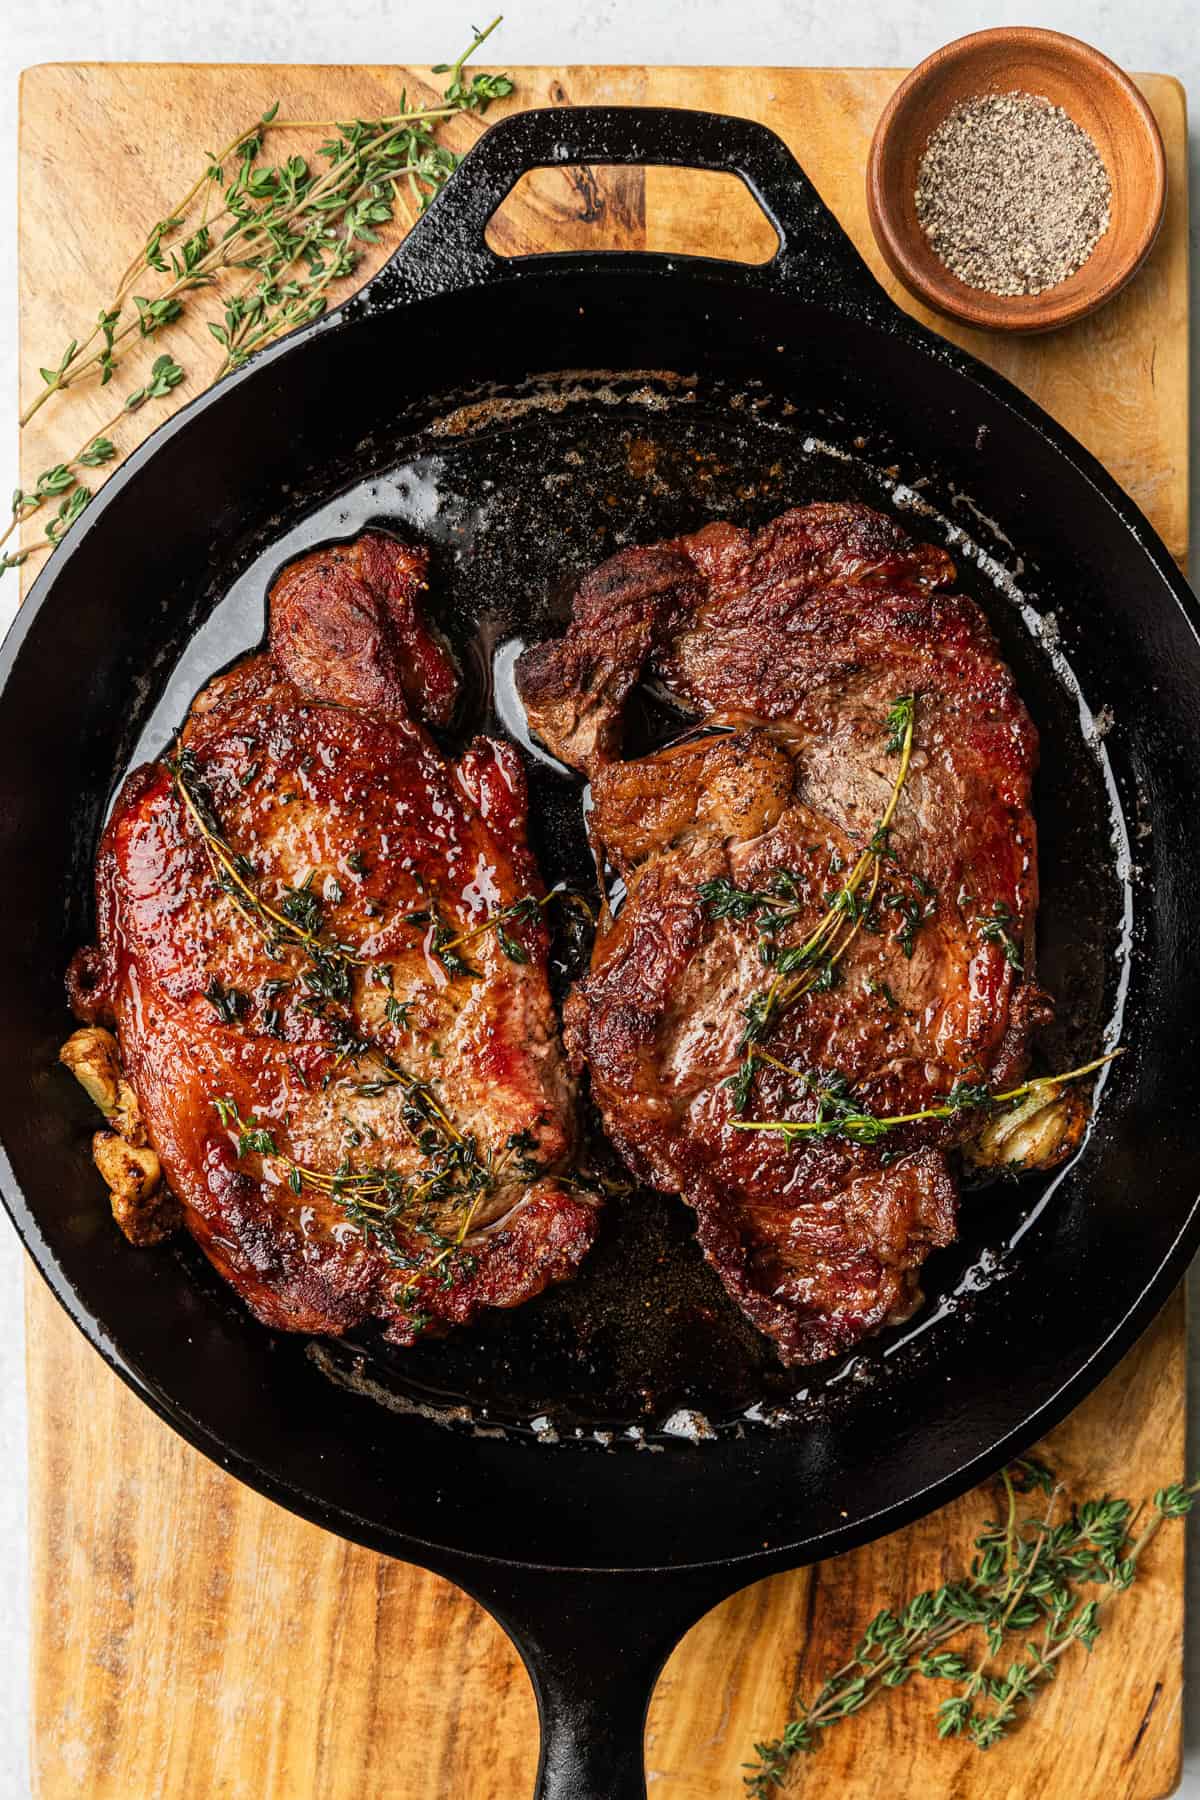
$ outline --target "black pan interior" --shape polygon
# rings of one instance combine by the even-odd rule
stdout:
[[[78,1318],[172,1420],[292,1505],[389,1549],[408,1537],[547,1563],[678,1563],[784,1546],[810,1554],[899,1521],[1050,1417],[1145,1322],[1200,1185],[1200,1158],[1185,1123],[1196,1098],[1195,1026],[1183,996],[1195,968],[1194,899],[1181,862],[1197,790],[1194,633],[1163,573],[1104,495],[1005,399],[913,345],[816,307],[678,277],[668,290],[616,264],[607,280],[530,279],[490,294],[486,350],[467,294],[397,313],[366,307],[223,389],[125,474],[56,569],[52,600],[19,627],[0,719],[0,827],[24,872],[5,939],[0,1031],[13,1077],[0,1097],[12,1209]],[[909,1325],[817,1371],[784,1372],[701,1264],[681,1205],[642,1193],[612,1205],[602,1242],[580,1280],[473,1333],[399,1354],[370,1337],[321,1347],[263,1332],[185,1246],[138,1254],[117,1239],[85,1152],[92,1120],[53,1056],[68,1023],[59,980],[69,951],[90,932],[89,870],[100,819],[126,766],[161,749],[204,680],[260,639],[269,579],[297,551],[377,525],[433,543],[435,601],[468,675],[448,749],[481,728],[521,733],[508,678],[514,646],[561,623],[573,577],[613,549],[726,517],[754,526],[794,502],[854,497],[897,512],[916,535],[952,542],[965,586],[987,610],[1042,734],[1040,975],[1061,1004],[1042,1051],[1048,1067],[1083,1061],[1119,1033],[1131,1052],[1108,1077],[1097,1124],[1075,1164],[1055,1177],[967,1196],[960,1244],[927,1264],[928,1307]],[[531,754],[535,842],[547,880],[588,881],[578,784]],[[682,722],[647,695],[632,747],[671,735]],[[482,1542],[476,1499],[482,1479],[490,1496]],[[629,369],[630,320],[636,320],[638,370]],[[560,945],[563,980],[580,946]]]
[[[235,653],[261,644],[268,587],[284,561],[321,543],[378,527],[432,544],[431,608],[453,643],[466,678],[458,714],[441,741],[454,754],[480,731],[514,736],[528,752],[533,844],[546,877],[599,900],[584,829],[585,787],[530,741],[511,675],[521,645],[560,631],[575,577],[610,552],[726,517],[756,527],[788,506],[818,499],[860,499],[896,512],[915,533],[945,538],[967,527],[976,552],[962,555],[962,582],[987,608],[1041,727],[1047,776],[1038,786],[1042,878],[1041,977],[1063,1004],[1042,1048],[1046,1066],[1072,1067],[1118,1041],[1131,899],[1127,832],[1097,723],[1056,640],[1064,623],[1033,611],[1006,566],[1019,558],[960,496],[939,516],[931,499],[878,468],[860,432],[850,460],[790,414],[785,397],[765,389],[710,388],[676,378],[628,380],[602,375],[528,382],[514,392],[460,397],[413,436],[379,448],[392,456],[256,553],[248,543],[234,561],[250,560],[219,596],[209,623],[187,647],[139,739],[133,763],[160,753],[174,735],[191,694]],[[783,1370],[770,1344],[749,1328],[697,1251],[687,1210],[645,1188],[611,1200],[600,1245],[578,1279],[512,1314],[492,1314],[472,1331],[398,1352],[369,1331],[328,1352],[328,1370],[439,1414],[451,1423],[482,1422],[540,1434],[699,1433],[799,1420],[849,1375],[886,1384],[890,1361],[927,1329],[933,1308],[966,1308],[982,1283],[1003,1279],[1013,1247],[1057,1180],[1043,1177],[978,1191],[965,1206],[963,1238],[929,1268],[929,1305],[905,1328],[816,1370]],[[648,690],[639,695],[625,749],[633,755],[686,729],[687,718]],[[557,914],[554,971],[559,994],[587,962],[577,914]],[[178,1250],[200,1282],[210,1286],[204,1261],[183,1241]]]

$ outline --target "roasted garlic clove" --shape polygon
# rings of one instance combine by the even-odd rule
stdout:
[[[117,1042],[113,1034],[99,1027],[88,1027],[76,1031],[60,1049],[60,1060],[73,1074],[116,1131],[129,1145],[143,1147],[147,1140],[136,1096],[121,1072]]]
[[[1034,1082],[1028,1094],[1014,1108],[995,1113],[976,1137],[964,1146],[965,1158],[971,1167],[1015,1173],[1020,1170],[1048,1170],[1060,1164],[1079,1146],[1092,1109],[1087,1093],[1076,1086],[1063,1086],[1047,1080]]]
[[[179,1226],[181,1216],[178,1204],[163,1184],[161,1165],[155,1152],[148,1146],[132,1146],[113,1131],[99,1131],[93,1137],[93,1158],[109,1190],[114,1220],[131,1243],[144,1246],[159,1243]]]
[[[98,1108],[107,1116],[111,1116],[117,1105],[121,1078],[115,1037],[109,1032],[100,1028],[87,1027],[76,1031],[63,1045],[60,1051],[60,1060],[75,1076]]]
[[[60,1049],[60,1060],[74,1075],[113,1128],[95,1133],[93,1140],[93,1158],[108,1188],[114,1219],[126,1237],[135,1245],[153,1245],[170,1235],[183,1221],[180,1207],[163,1182],[160,1161],[148,1142],[136,1096],[121,1072],[117,1042],[113,1034],[96,1026],[77,1030]]]

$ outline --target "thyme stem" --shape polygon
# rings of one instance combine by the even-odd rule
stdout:
[[[487,932],[502,927],[506,921],[527,916],[533,911],[543,910],[555,898],[564,891],[565,884],[560,882],[541,898],[526,896],[494,912],[476,926],[445,940],[438,945],[438,950],[450,951],[469,945]]]
[[[80,470],[100,468],[117,457],[117,448],[107,434],[127,415],[151,400],[167,396],[184,380],[184,371],[168,354],[156,358],[148,383],[127,395],[121,409],[97,431],[93,431],[69,460],[42,471],[31,490],[17,489],[12,498],[12,516],[6,529],[0,534],[0,573],[25,561],[33,551],[55,549],[72,522],[85,509],[92,491],[81,483]],[[43,542],[22,546],[16,554],[3,554],[3,545],[17,527],[53,497],[61,500],[57,515],[46,528]]]
[[[847,1136],[853,1141],[868,1142],[904,1124],[954,1117],[961,1111],[1012,1103],[1040,1090],[1056,1091],[1060,1086],[1085,1078],[1125,1053],[1120,1047],[1076,1069],[1057,1075],[1034,1078],[1008,1091],[992,1094],[969,1087],[955,1098],[956,1090],[942,1103],[901,1115],[879,1116],[857,1108],[808,1121],[772,1120],[733,1120],[733,1128],[740,1131],[775,1133],[789,1141],[806,1136]],[[754,1045],[754,1060],[764,1061],[821,1093],[818,1078],[782,1062]]]

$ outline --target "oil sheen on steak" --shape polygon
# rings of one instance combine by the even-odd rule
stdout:
[[[512,747],[478,737],[455,764],[440,753],[420,720],[445,723],[454,706],[458,677],[450,654],[421,617],[427,555],[372,532],[350,545],[311,554],[285,569],[270,594],[270,648],[216,679],[195,701],[182,738],[189,774],[182,790],[163,761],[144,766],[128,778],[104,835],[97,870],[98,944],[77,956],[68,985],[78,1015],[114,1026],[148,1133],[195,1238],[260,1319],[275,1327],[334,1333],[378,1316],[396,1341],[523,1301],[576,1269],[596,1230],[591,1198],[558,1178],[572,1154],[572,1096],[546,980],[547,939],[540,911],[507,924],[507,953],[491,928],[459,949],[475,974],[453,974],[435,951],[433,906],[446,936],[470,931],[491,914],[542,889],[526,840],[527,785]],[[343,1200],[293,1174],[298,1167],[327,1176],[383,1168],[419,1187],[431,1165],[416,1139],[428,1134],[390,1068],[421,1081],[450,1126],[426,1142],[455,1145],[460,1163],[493,1164],[461,1249],[453,1244],[466,1211],[451,1201],[408,1210],[386,1252]],[[271,936],[235,884],[219,882],[187,794],[201,792],[256,896],[278,913],[292,907],[334,951],[322,970],[293,932]],[[242,1143],[238,1122],[271,1138]]]
[[[870,1146],[828,1136],[799,1142],[739,1130],[729,1078],[741,1067],[745,1008],[772,980],[759,955],[759,918],[714,918],[699,889],[718,878],[760,893],[784,872],[802,915],[775,940],[782,949],[805,941],[883,816],[898,768],[885,720],[898,696],[917,694],[912,763],[901,790],[876,902],[836,970],[836,985],[807,993],[774,1019],[760,1047],[810,1080],[843,1077],[860,1105],[877,1115],[905,1114],[939,1102],[959,1081],[999,1089],[1022,1076],[1032,1026],[1046,1015],[1046,998],[1026,980],[1037,899],[1036,835],[1029,804],[1037,735],[978,606],[952,590],[956,570],[944,551],[912,542],[895,523],[861,506],[820,504],[788,512],[754,535],[719,522],[687,538],[618,554],[581,581],[566,636],[526,652],[516,674],[531,724],[553,752],[591,778],[593,844],[627,888],[623,904],[602,922],[590,972],[568,1000],[566,1033],[575,1069],[587,1068],[610,1136],[636,1175],[694,1206],[701,1245],[729,1292],[789,1362],[819,1361],[915,1309],[922,1261],[955,1237],[957,1184],[947,1152],[970,1129],[961,1120],[911,1125]],[[623,709],[635,684],[652,677],[702,722],[700,731],[652,755],[621,761]],[[744,1118],[814,1120],[818,1101],[794,1075],[759,1061]]]

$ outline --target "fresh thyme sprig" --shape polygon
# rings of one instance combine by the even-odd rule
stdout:
[[[404,1306],[418,1281],[434,1273],[445,1286],[474,1272],[475,1262],[463,1249],[482,1205],[510,1169],[528,1177],[539,1170],[528,1154],[533,1141],[527,1133],[513,1133],[500,1156],[481,1155],[475,1138],[456,1129],[434,1100],[427,1086],[393,1066],[395,1080],[405,1085],[410,1108],[404,1121],[423,1155],[419,1167],[409,1175],[384,1165],[355,1168],[346,1160],[333,1172],[317,1170],[279,1152],[274,1133],[253,1117],[243,1118],[231,1096],[216,1097],[211,1101],[223,1125],[236,1133],[238,1159],[254,1154],[277,1165],[293,1193],[315,1192],[330,1200],[405,1277],[394,1293]],[[357,1092],[374,1095],[389,1083],[364,1084]],[[434,1254],[410,1246],[415,1237]]]
[[[436,65],[434,73],[451,75],[440,106],[412,106],[402,91],[399,112],[369,121],[280,119],[278,102],[236,134],[218,154],[208,153],[204,168],[172,210],[155,222],[91,327],[67,344],[61,355],[40,370],[43,387],[18,418],[23,428],[50,399],[90,377],[105,385],[132,351],[179,319],[197,293],[226,289],[219,311],[205,322],[225,354],[214,380],[241,365],[256,349],[321,315],[335,286],[353,275],[365,245],[375,245],[399,201],[409,222],[429,204],[461,160],[436,135],[449,119],[479,113],[514,90],[508,75],[466,72],[465,66],[501,22],[498,15],[453,63]],[[78,479],[57,487],[76,466],[97,467],[117,454],[103,427],[71,462],[43,472],[28,494],[19,491],[13,506],[16,521],[54,495],[63,497],[43,539],[0,557],[0,574],[57,545],[92,496]],[[295,154],[272,166],[260,160],[268,134],[287,129],[323,129],[334,134],[318,147],[324,170]],[[158,358],[147,385],[128,400],[123,412],[160,392],[165,358]],[[105,444],[108,451],[89,462],[85,452]]]
[[[835,969],[871,912],[879,884],[882,860],[888,853],[888,839],[895,811],[910,767],[918,694],[905,694],[894,699],[886,720],[888,754],[898,754],[900,762],[886,806],[867,843],[810,936],[773,957],[775,976],[769,988],[751,998],[744,1010],[743,1048],[762,1040],[780,1015],[811,989],[832,985]],[[858,891],[869,882],[865,901]],[[766,899],[768,904],[784,896],[777,893]],[[781,916],[776,910],[775,929]]]
[[[506,924],[534,916],[549,899],[548,895],[541,900],[533,896],[524,896],[502,909],[498,909],[475,927],[456,933],[443,919],[436,901],[405,916],[405,923],[428,928],[427,948],[451,977],[478,978],[479,972],[460,951],[493,930],[501,948],[510,961],[525,963],[528,957],[523,945],[507,931]]]
[[[1002,1093],[992,1093],[983,1085],[958,1082],[940,1103],[904,1115],[874,1115],[857,1102],[844,1076],[836,1073],[812,1073],[791,1067],[759,1049],[754,1058],[781,1070],[799,1083],[803,1091],[817,1096],[817,1111],[813,1120],[734,1120],[734,1130],[776,1134],[789,1143],[824,1137],[838,1137],[857,1144],[874,1144],[897,1128],[913,1123],[950,1118],[969,1110],[1015,1106],[1032,1094],[1044,1094],[1052,1100],[1060,1087],[1087,1077],[1124,1053],[1120,1048],[1080,1067],[1058,1075],[1035,1078]]]
[[[800,943],[780,950],[777,940],[781,932],[803,914],[800,878],[788,869],[775,872],[765,890],[744,890],[723,877],[701,884],[697,891],[710,918],[744,922],[754,918],[759,928],[759,958],[775,970],[769,987],[751,996],[743,1008],[743,1027],[739,1048],[746,1053],[736,1073],[725,1083],[733,1091],[735,1112],[743,1112],[748,1105],[755,1076],[754,1050],[766,1037],[781,1015],[806,993],[831,989],[839,978],[838,965],[861,930],[872,921],[884,861],[895,861],[888,840],[899,799],[910,768],[919,693],[896,696],[885,718],[886,751],[901,758],[887,803],[868,841],[813,931]],[[915,876],[909,878],[923,898],[919,903],[898,892],[885,895],[884,904],[900,910],[903,922],[899,937],[905,956],[912,956],[916,928],[936,907],[936,893],[928,883]]]
[[[187,812],[199,832],[217,884],[239,913],[264,934],[272,954],[277,954],[285,942],[301,946],[310,957],[304,980],[311,993],[333,1000],[348,1001],[353,990],[349,965],[369,962],[351,946],[324,936],[320,901],[311,888],[311,875],[300,887],[286,890],[277,908],[264,900],[254,885],[256,873],[253,863],[229,843],[203,782],[194,753],[182,747],[164,761]]]
[[[519,964],[528,962],[528,955],[521,943],[507,930],[507,926],[537,917],[560,889],[555,887],[542,897],[527,895],[493,913],[478,925],[447,940],[439,946],[438,954],[443,955],[476,941],[488,932],[494,932],[501,950],[508,959]]]
[[[709,917],[715,921],[727,919],[742,923],[761,915],[758,920],[760,933],[769,938],[799,915],[799,877],[791,871],[779,870],[772,874],[765,890],[744,889],[725,877],[714,878],[699,885],[697,892]]]
[[[1147,1507],[1104,1496],[1073,1507],[1059,1518],[1062,1490],[1045,1466],[1027,1459],[1002,1472],[1005,1517],[985,1523],[968,1572],[960,1579],[918,1594],[900,1610],[884,1609],[870,1621],[850,1657],[828,1677],[812,1701],[793,1700],[794,1715],[780,1736],[755,1745],[744,1786],[758,1800],[792,1787],[796,1758],[819,1749],[824,1731],[913,1677],[951,1683],[959,1690],[938,1706],[935,1727],[940,1738],[965,1736],[980,1749],[988,1749],[1008,1733],[1042,1688],[1054,1677],[1058,1660],[1077,1644],[1090,1652],[1098,1638],[1108,1605],[1135,1582],[1143,1554],[1165,1523],[1185,1517],[1192,1509],[1200,1482],[1171,1484],[1154,1493],[1147,1522],[1137,1529]],[[1026,1650],[1002,1671],[993,1667],[1007,1640],[1020,1633]],[[949,1646],[957,1637],[982,1639],[983,1654],[972,1662]],[[1022,1514],[1019,1500],[1036,1489],[1048,1496],[1043,1510]],[[1085,1595],[1086,1585],[1108,1590],[1104,1600]]]
[[[554,900],[582,909],[591,921],[591,910],[581,896],[572,892],[560,881],[543,896],[526,895],[493,912],[478,924],[455,934],[441,919],[434,904],[407,915],[408,923],[433,926],[430,949],[451,975],[475,976],[477,972],[459,952],[492,931],[504,955],[513,963],[524,964],[530,959],[524,945],[507,927],[534,919]]]
[[[225,302],[221,319],[208,325],[226,352],[220,373],[239,365],[254,349],[324,311],[329,286],[351,274],[359,258],[355,245],[378,242],[378,228],[391,220],[402,182],[415,210],[422,211],[457,166],[458,156],[436,140],[435,127],[458,114],[479,113],[514,89],[508,76],[481,74],[467,80],[463,67],[501,22],[497,16],[452,65],[438,65],[436,72],[452,74],[441,107],[410,107],[403,93],[399,112],[373,121],[334,122],[279,119],[277,102],[213,156],[179,203],[155,224],[89,333],[71,341],[57,361],[41,370],[44,388],[19,418],[23,427],[49,399],[90,374],[109,381],[130,339],[144,339],[180,317],[188,294],[213,286],[230,271],[251,270],[251,279]],[[318,173],[299,155],[273,166],[259,163],[260,152],[269,131],[332,124],[336,133],[319,150],[329,167]],[[155,295],[135,295],[134,287],[147,272],[167,277]],[[234,158],[234,171],[226,181],[226,164]]]

